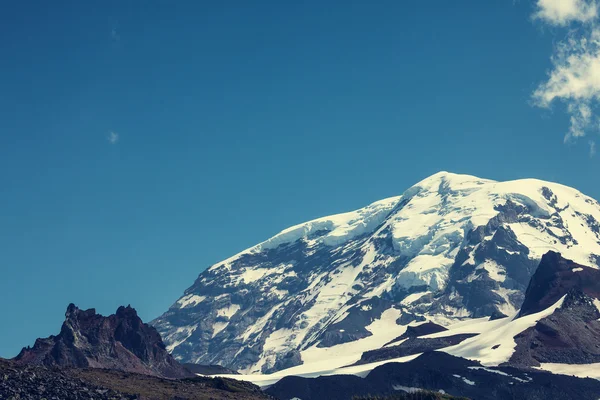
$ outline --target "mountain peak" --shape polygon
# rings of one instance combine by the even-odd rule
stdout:
[[[293,226],[266,240],[205,270],[166,313],[153,322],[165,339],[168,349],[182,361],[209,364],[217,363],[244,372],[269,372],[313,359],[323,349],[342,346],[341,354],[351,352],[362,343],[381,346],[404,333],[408,324],[427,320],[445,326],[462,319],[498,315],[515,315],[522,304],[529,281],[544,254],[551,249],[582,265],[600,266],[600,203],[575,190],[558,184],[531,179],[501,182],[442,171],[422,180],[399,196],[378,201],[357,210],[320,218]]]
[[[106,368],[166,377],[181,377],[190,376],[189,372],[168,354],[160,336],[154,328],[142,322],[137,313],[131,306],[120,307],[115,314],[105,317],[95,313],[95,309],[81,310],[71,302],[67,308],[63,325],[58,335],[36,340],[33,347],[24,348],[15,359],[18,363],[53,366]]]
[[[455,189],[462,189],[470,187],[475,187],[489,183],[493,183],[496,181],[479,178],[475,176],[464,174],[459,174],[446,171],[440,171],[422,180],[410,188],[404,195],[407,196],[407,192],[411,194],[417,190],[424,190],[444,192]]]
[[[137,318],[138,316],[137,312],[134,308],[129,305],[127,306],[120,306],[117,310],[115,315],[118,317],[125,318]]]
[[[479,180],[490,181],[472,175],[456,173],[442,170],[437,172],[426,178],[422,181],[432,180],[463,181],[481,181]]]
[[[91,308],[86,310],[82,310],[75,305],[76,304],[71,303],[67,308],[65,315],[65,321],[69,321],[92,318],[97,315],[95,308]]]

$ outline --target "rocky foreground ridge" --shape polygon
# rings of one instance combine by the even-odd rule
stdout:
[[[63,368],[31,365],[0,359],[0,399],[5,400],[165,400],[267,400],[273,398],[263,393],[257,386],[248,383],[219,378],[209,378],[201,377],[178,379],[166,379],[153,376],[113,370],[90,368]]]

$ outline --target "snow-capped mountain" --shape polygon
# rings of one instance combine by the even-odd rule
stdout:
[[[308,363],[324,357],[348,357],[348,363],[357,361],[363,351],[379,348],[405,331],[407,324],[427,320],[446,326],[461,319],[515,314],[520,307],[529,281],[543,254],[551,249],[582,265],[600,266],[600,203],[574,189],[558,184],[531,179],[503,182],[441,172],[418,183],[399,196],[379,201],[356,211],[322,218],[291,227],[265,241],[207,269],[169,310],[153,322],[173,355],[181,361],[205,364],[219,364],[248,373],[270,372]]]
[[[472,319],[445,327],[429,322],[412,323],[404,334],[380,348],[365,352],[356,363],[329,370],[308,370],[302,365],[267,375],[242,375],[242,379],[256,382],[277,398],[315,400],[325,398],[333,400],[345,400],[360,394],[381,395],[399,391],[414,393],[423,390],[443,391],[456,396],[478,399],[584,399],[597,400],[600,392],[600,270],[567,260],[557,253],[550,251],[543,256],[527,288],[524,302],[519,312],[509,317]]]

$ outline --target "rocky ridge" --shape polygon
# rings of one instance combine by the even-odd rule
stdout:
[[[115,314],[105,317],[96,313],[94,309],[81,310],[71,303],[67,309],[64,322],[58,335],[36,340],[34,346],[24,348],[13,361],[21,364],[85,368],[101,368],[112,369],[171,378],[179,378],[192,376],[191,372],[181,365],[168,353],[162,340],[155,328],[142,322],[134,309],[129,306],[119,307]]]

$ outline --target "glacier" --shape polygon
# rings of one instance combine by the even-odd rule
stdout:
[[[520,308],[527,285],[543,254],[551,249],[580,264],[600,268],[600,203],[576,190],[556,183],[532,179],[501,182],[445,172],[440,172],[421,181],[398,196],[382,200],[355,211],[321,218],[291,227],[260,243],[206,269],[167,312],[152,322],[161,334],[170,351],[180,361],[204,364],[218,364],[250,374],[271,373],[290,368],[299,369],[327,358],[332,362],[326,367],[337,368],[357,361],[363,351],[378,348],[403,333],[407,326],[429,321],[448,326],[466,321],[471,323],[492,315],[513,315]]]

